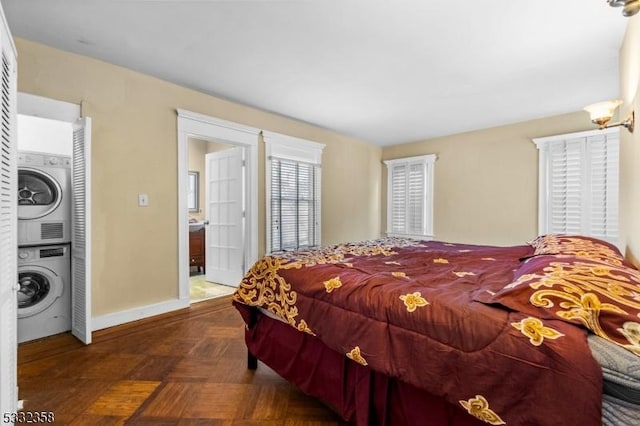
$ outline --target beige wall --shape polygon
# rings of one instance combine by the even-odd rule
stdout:
[[[433,153],[438,155],[435,165],[434,210],[434,229],[435,239],[445,241],[497,245],[512,245],[523,244],[537,235],[538,177],[538,152],[532,138],[585,130],[593,128],[586,113],[582,111],[563,115],[433,139],[383,149],[383,160]],[[383,173],[382,216],[382,229],[386,231],[386,166]]]
[[[629,19],[626,34],[620,50],[620,73],[621,97],[624,102],[620,109],[619,117],[624,118],[628,116],[631,111],[635,109],[636,121],[635,130],[633,134],[621,129],[620,200],[620,221],[621,237],[620,242],[628,257],[636,266],[640,266],[640,203],[640,127],[639,123],[640,117],[640,14]]]
[[[177,150],[176,107],[260,128],[327,144],[323,157],[323,243],[377,237],[380,231],[380,191],[369,183],[380,181],[380,148],[306,124],[213,97],[126,69],[17,38],[18,55],[18,90],[24,92],[83,105],[83,115],[92,117],[93,241],[92,271],[93,315],[98,316],[174,299],[178,295],[177,222]],[[259,221],[261,252],[264,252],[264,149],[260,146],[259,197],[260,202]],[[150,205],[144,208],[137,207],[137,193],[148,193]]]
[[[352,241],[362,239],[377,238],[381,236],[380,221],[380,192],[381,170],[380,165],[382,152],[382,148],[358,144],[328,144],[323,151],[322,176],[322,244]],[[363,200],[379,200],[377,205],[364,205]],[[353,212],[358,212],[356,221],[350,218]],[[326,194],[329,188],[333,194]],[[359,165],[352,164],[355,159]]]

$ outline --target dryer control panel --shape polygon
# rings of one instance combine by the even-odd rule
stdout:
[[[68,156],[52,154],[27,151],[18,151],[18,164],[25,166],[34,166],[57,167],[71,167],[71,157]]]
[[[21,260],[26,260],[34,257],[34,253],[32,250],[24,249],[19,249],[18,254],[18,258]]]
[[[18,254],[19,264],[26,260],[43,259],[61,257],[67,257],[68,255],[69,245],[65,244],[65,245],[38,246],[26,247],[19,247]]]

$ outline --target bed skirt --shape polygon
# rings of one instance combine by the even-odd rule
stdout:
[[[257,309],[234,303],[247,324],[245,339],[249,353],[307,394],[321,400],[346,421],[360,425],[417,425],[478,426],[486,424],[446,401],[423,390],[367,368],[330,349],[314,336],[298,331],[289,325],[260,313]]]

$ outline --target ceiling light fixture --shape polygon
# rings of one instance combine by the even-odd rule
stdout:
[[[629,132],[633,133],[634,127],[635,115],[633,110],[626,120],[615,123],[609,123],[618,107],[622,104],[622,100],[610,100],[608,101],[600,102],[589,105],[584,108],[585,111],[589,112],[591,121],[599,126],[600,129],[610,128],[611,127],[622,126],[629,130]]]
[[[622,15],[626,17],[629,17],[634,15],[640,11],[640,0],[606,0],[610,6],[615,7],[623,7]]]

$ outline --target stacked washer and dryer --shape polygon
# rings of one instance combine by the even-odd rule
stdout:
[[[67,156],[37,152],[18,151],[18,281],[19,285],[18,298],[18,342],[24,342],[71,330],[71,283],[70,279],[71,259],[71,158]]]

